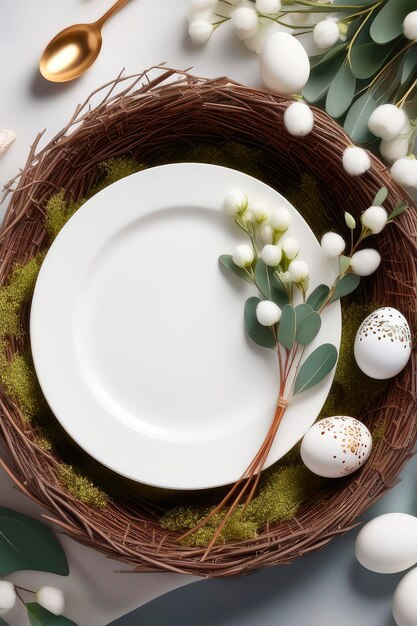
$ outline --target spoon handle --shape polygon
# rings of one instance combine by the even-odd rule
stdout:
[[[108,11],[106,11],[102,17],[98,19],[95,23],[98,27],[99,28],[101,28],[107,20],[111,17],[126,4],[130,0],[117,0],[114,4],[114,5],[109,8]]]

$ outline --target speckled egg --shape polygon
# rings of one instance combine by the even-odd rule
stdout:
[[[417,583],[417,567],[405,575],[398,585],[394,595],[393,604],[393,615],[397,626],[417,626],[417,599],[416,595]]]
[[[369,457],[372,447],[372,437],[366,426],[359,421],[349,416],[334,416],[322,420],[313,425],[303,438],[300,451],[303,462],[313,473],[326,478],[337,478],[346,476],[358,470]]]
[[[378,573],[389,574],[400,572],[405,570],[417,563],[417,518],[408,514],[395,512],[381,515],[375,518],[363,526],[357,537],[355,545],[355,553],[358,560],[363,566],[370,570]]]
[[[404,316],[397,309],[390,307],[384,307],[375,311],[365,318],[358,330],[355,340],[354,349],[355,358],[358,366],[368,376],[375,379],[388,379],[396,375],[404,368],[408,361],[411,353],[411,335],[409,326]]]

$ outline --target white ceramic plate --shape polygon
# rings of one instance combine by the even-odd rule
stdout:
[[[234,482],[248,465],[263,439],[273,415],[277,392],[277,368],[275,352],[257,347],[246,336],[243,324],[244,299],[254,294],[253,288],[219,267],[218,255],[233,252],[242,235],[223,210],[224,198],[231,189],[242,189],[252,198],[273,206],[286,205],[293,215],[289,233],[296,236],[311,269],[312,287],[321,282],[331,283],[335,275],[307,223],[281,195],[257,180],[233,170],[205,164],[177,164],[148,169],[108,187],[82,206],[58,235],[45,258],[36,286],[31,313],[31,343],[38,378],[51,409],[71,437],[94,458],[118,473],[135,480],[165,488],[184,489],[206,488]],[[287,411],[266,464],[277,461],[305,434],[320,412],[332,382],[331,375],[318,386],[297,398]],[[341,328],[340,306],[336,302],[325,311],[322,329],[314,344],[330,342],[339,347]]]

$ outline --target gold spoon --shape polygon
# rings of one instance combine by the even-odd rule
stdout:
[[[83,74],[95,61],[101,50],[102,42],[101,29],[105,22],[130,0],[118,0],[100,19],[95,22],[87,24],[77,24],[64,29],[51,40],[45,49],[40,60],[39,67],[41,73],[47,80],[55,82],[64,82],[72,80]]]

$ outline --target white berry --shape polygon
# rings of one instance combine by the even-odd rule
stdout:
[[[265,221],[269,218],[270,214],[270,211],[265,205],[258,203],[257,204],[251,205],[250,210],[255,220],[259,223],[261,223]]]
[[[252,36],[257,32],[259,25],[258,14],[252,7],[241,6],[233,10],[231,14],[231,22],[239,39],[244,40]]]
[[[293,238],[289,237],[284,239],[281,244],[282,250],[288,260],[294,259],[298,254],[300,249],[298,242]]]
[[[353,272],[359,276],[367,276],[375,272],[379,266],[381,262],[381,258],[379,253],[374,249],[369,248],[367,249],[363,249],[358,251],[353,254],[350,262],[350,266]]]
[[[5,580],[0,580],[0,615],[10,610],[14,607],[16,600],[16,594],[14,585],[10,582]]]
[[[323,250],[328,257],[335,257],[340,256],[343,252],[345,248],[346,244],[343,238],[338,233],[332,232],[326,232],[321,239],[321,246]]]
[[[392,139],[400,134],[406,123],[407,117],[403,110],[392,104],[384,104],[376,108],[371,115],[368,122],[368,129],[376,136],[386,140]]]
[[[314,124],[314,116],[310,107],[305,102],[294,102],[288,106],[284,114],[284,124],[287,130],[291,135],[298,136],[304,136],[308,134],[312,131]]]
[[[405,18],[403,24],[403,30],[404,36],[408,39],[413,41],[417,41],[417,9],[408,14]]]
[[[263,326],[271,326],[275,324],[280,321],[281,315],[281,309],[273,302],[268,300],[264,300],[259,302],[256,308],[256,316],[259,323]]]
[[[237,246],[232,258],[234,263],[239,267],[243,268],[248,267],[253,263],[254,259],[254,254],[253,250],[248,244],[242,244]]]
[[[273,210],[270,215],[269,222],[273,229],[279,232],[285,232],[288,228],[290,224],[291,220],[290,213],[286,207],[280,207]]]
[[[288,270],[290,278],[294,283],[299,284],[303,282],[308,278],[310,273],[309,268],[306,262],[298,259],[294,259],[289,265]]]
[[[225,209],[227,213],[233,217],[242,212],[246,209],[248,203],[246,194],[239,190],[231,190],[225,200]]]
[[[391,175],[394,181],[400,185],[407,187],[417,187],[417,160],[413,157],[403,157],[394,162],[391,168]]]
[[[262,241],[264,245],[273,243],[273,230],[270,224],[262,224],[259,229],[259,234]]]
[[[340,34],[339,28],[337,23],[332,17],[328,17],[321,21],[316,24],[313,30],[313,39],[317,47],[321,49],[326,49],[331,47],[338,41]]]
[[[195,19],[190,22],[188,30],[190,37],[192,41],[195,45],[202,45],[206,43],[212,35],[213,31],[213,25],[208,21],[200,19]]]
[[[387,211],[383,207],[379,206],[371,206],[362,214],[361,219],[362,224],[372,232],[372,234],[377,234],[381,232],[385,226],[387,222],[388,216]]]
[[[371,161],[369,155],[363,148],[356,146],[348,146],[344,151],[342,160],[345,171],[349,174],[353,176],[361,175],[365,173],[371,166]]]
[[[275,15],[280,11],[281,7],[281,0],[256,0],[256,8],[259,13],[267,15]]]
[[[275,245],[268,244],[264,246],[261,252],[261,257],[265,265],[269,266],[274,267],[278,266],[281,260],[282,256],[282,249]]]

